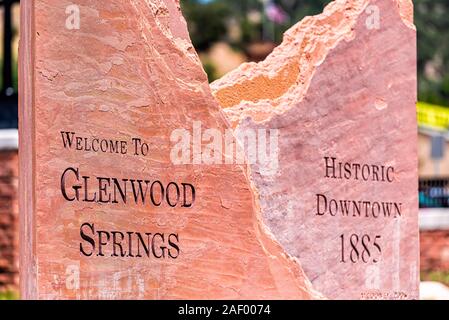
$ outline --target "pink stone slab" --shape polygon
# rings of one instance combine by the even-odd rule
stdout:
[[[20,61],[20,169],[21,259],[21,294],[24,299],[305,299],[321,297],[312,290],[297,261],[289,256],[267,231],[260,221],[259,205],[251,188],[245,165],[173,165],[170,156],[171,147],[170,136],[175,129],[191,129],[193,121],[201,121],[203,126],[223,130],[228,129],[228,124],[212,95],[198,57],[188,37],[186,25],[179,8],[179,1],[165,0],[115,0],[103,1],[79,0],[80,29],[66,28],[66,21],[72,11],[65,12],[72,1],[60,0],[22,1]],[[65,184],[69,200],[76,195],[73,185],[77,183],[75,173],[71,171],[61,183],[62,175],[69,168],[76,168],[81,176],[89,176],[91,188],[98,177],[160,181],[166,186],[171,182],[193,184],[197,190],[194,206],[171,208],[165,201],[160,207],[121,202],[105,204],[65,200],[60,186]],[[128,142],[137,136],[150,144],[149,155],[144,157],[129,153],[123,154],[80,151],[64,148],[61,131],[73,132],[89,139],[117,139]],[[165,239],[153,238],[158,255],[165,250],[165,258],[157,258],[153,251],[147,258],[142,247],[143,258],[130,257],[128,252],[137,253],[121,242],[129,255],[116,257],[106,233],[97,231],[131,233],[134,238],[139,234],[165,233]],[[99,200],[100,193],[98,180],[96,189],[89,189],[87,198],[80,190],[80,199],[89,199],[95,191]],[[178,252],[167,240],[174,233],[180,239],[170,238],[180,247]],[[167,258],[167,251],[160,247],[163,243],[177,259]],[[99,241],[108,243],[102,247],[104,256],[99,256]],[[88,239],[95,239],[95,251]]]
[[[418,299],[419,265],[417,178],[417,131],[416,114],[417,84],[416,31],[412,23],[413,4],[408,0],[379,0],[367,1],[344,0],[331,3],[321,15],[304,19],[285,34],[284,41],[266,60],[258,64],[246,64],[212,84],[213,91],[233,127],[239,130],[279,130],[279,169],[272,174],[263,174],[266,170],[259,161],[251,166],[251,179],[259,196],[263,220],[273,235],[290,255],[298,259],[314,289],[331,299]],[[334,157],[337,164],[343,163],[342,174],[326,171],[327,164],[333,165]],[[382,170],[389,173],[388,178],[380,178]]]

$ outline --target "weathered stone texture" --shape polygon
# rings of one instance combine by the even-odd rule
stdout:
[[[263,62],[246,64],[212,84],[213,92],[233,127],[240,130],[252,129],[279,130],[279,171],[273,175],[262,175],[264,168],[257,163],[251,166],[251,179],[260,198],[263,221],[290,255],[298,258],[314,288],[329,298],[357,299],[367,297],[418,299],[419,260],[417,178],[416,69],[416,31],[412,22],[413,4],[408,0],[342,0],[332,2],[321,15],[306,18],[288,31],[282,44]],[[337,162],[372,166],[370,178],[363,182],[353,170],[351,179],[335,178],[326,171],[326,158],[335,158]],[[366,264],[354,253],[355,264],[347,260],[352,248],[341,248],[341,235],[345,239],[355,234],[361,239],[366,235],[370,237],[370,258],[365,252]],[[373,217],[372,212],[384,203],[395,203],[400,210],[393,218]],[[372,165],[394,168],[394,177],[391,182],[377,182]],[[354,200],[357,205],[370,202],[370,215],[354,213]],[[373,252],[378,251],[372,240],[378,236],[382,252],[380,261],[374,262]],[[343,214],[345,201],[350,201],[349,217]],[[327,200],[327,211],[324,207],[323,195]],[[364,251],[358,243],[359,255]]]
[[[227,129],[228,125],[210,90],[206,76],[188,36],[186,25],[179,8],[179,1],[168,0],[106,1],[79,0],[81,23],[79,31],[65,29],[66,8],[71,2],[63,0],[41,0],[24,2],[21,84],[23,93],[35,95],[29,100],[24,95],[21,105],[21,151],[23,155],[21,188],[22,224],[22,293],[24,298],[133,299],[305,299],[316,297],[297,262],[290,258],[259,221],[259,208],[250,186],[245,166],[173,165],[170,158],[170,136],[174,129],[191,129],[193,121],[201,121],[204,128]],[[186,181],[197,186],[196,202],[194,208],[146,207],[134,205],[106,205],[65,201],[61,195],[60,182],[62,172],[70,166],[79,168],[82,174],[118,178],[159,180],[165,183]],[[178,233],[180,238],[181,254],[177,260],[139,259],[94,256],[86,258],[80,254],[80,225],[86,222],[94,223],[98,230]],[[141,137],[151,144],[151,153],[147,158],[128,155],[94,154],[63,149],[60,131],[71,131],[90,137],[129,140],[133,137]]]

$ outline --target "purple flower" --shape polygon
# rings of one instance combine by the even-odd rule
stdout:
[[[288,14],[278,5],[272,2],[271,2],[266,6],[265,13],[269,20],[275,23],[280,24],[284,24],[288,19]]]

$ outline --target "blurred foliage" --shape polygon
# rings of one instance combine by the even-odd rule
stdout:
[[[418,61],[419,83],[419,99],[426,102],[448,106],[449,104],[449,0],[415,0],[415,23],[418,33]]]
[[[421,280],[424,281],[430,281],[439,282],[449,286],[449,271],[443,272],[445,271],[431,271],[429,272],[422,272],[421,275]]]
[[[203,50],[209,47],[209,45],[221,39],[227,32],[227,20],[232,14],[229,5],[224,1],[214,1],[204,4],[197,0],[182,0],[181,2],[184,15],[189,23],[189,29],[192,40],[197,50]]]
[[[213,0],[209,1],[199,0],[181,0],[184,12],[187,18],[193,42],[198,51],[205,50],[214,42],[224,40],[244,51],[248,44],[260,41],[273,41],[277,43],[281,42],[283,33],[293,24],[302,19],[304,16],[318,14],[330,0],[279,0],[273,1],[286,11],[291,19],[283,25],[277,25],[268,21],[263,13],[263,6],[260,0]],[[415,8],[415,22],[418,32],[418,61],[419,83],[419,100],[440,105],[449,106],[449,0],[414,0]],[[234,22],[240,30],[240,39],[231,39],[228,34],[230,21]],[[253,21],[251,14],[259,12],[260,21]],[[264,25],[269,27],[270,33],[264,34]],[[208,66],[209,70],[214,66]]]
[[[0,292],[0,301],[3,300],[19,300],[19,295],[16,293],[12,291],[9,291],[5,292]]]
[[[15,94],[16,93],[18,92],[18,62],[16,57],[13,57],[12,70],[12,82]],[[3,61],[0,61],[0,74],[2,73],[3,69]],[[0,77],[0,88],[4,87],[3,86],[3,77]]]
[[[218,79],[216,68],[214,64],[208,60],[204,60],[206,61],[202,61],[204,69],[208,77],[209,82],[212,82]]]
[[[239,25],[242,34],[239,45],[243,46],[251,42],[264,40],[262,34],[262,22],[269,24],[271,23],[263,19],[259,22],[250,21],[249,14],[252,12],[263,12],[263,6],[260,0],[214,0],[210,1],[192,0],[181,0],[183,12],[188,22],[193,43],[198,50],[202,50],[206,49],[213,43],[220,40],[226,40],[228,23],[230,18],[235,19]],[[324,6],[331,0],[278,0],[274,2],[281,6],[290,16],[290,21],[283,25],[270,24],[274,31],[274,39],[269,39],[278,42],[282,41],[282,34],[294,23],[300,20],[307,15],[313,15],[323,11]]]

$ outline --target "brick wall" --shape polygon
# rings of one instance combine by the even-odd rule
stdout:
[[[5,151],[0,151],[0,292],[8,290],[18,291],[19,278],[18,271],[18,260],[19,256],[18,243],[18,228],[19,224],[18,217],[18,155],[17,150],[7,150]]]
[[[428,231],[421,231],[421,271],[442,271],[449,272],[449,230],[430,230]]]

